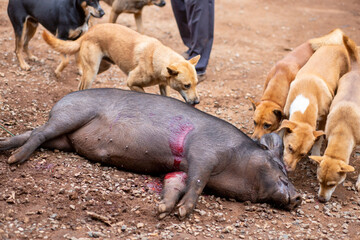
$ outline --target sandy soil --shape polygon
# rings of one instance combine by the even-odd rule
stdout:
[[[360,225],[360,197],[354,186],[360,169],[359,152],[355,151],[350,162],[356,168],[356,172],[349,174],[343,186],[338,187],[329,203],[325,204],[319,203],[316,196],[318,188],[316,177],[316,167],[308,161],[301,162],[297,171],[289,175],[304,199],[303,204],[297,209],[290,212],[274,209],[266,204],[241,203],[205,194],[200,197],[197,207],[190,217],[181,222],[174,214],[161,221],[157,220],[155,208],[159,198],[160,179],[155,176],[140,175],[93,163],[73,153],[55,152],[42,149],[35,152],[27,162],[18,166],[9,166],[6,162],[12,151],[2,152],[0,156],[0,239],[89,239],[97,237],[101,239],[206,239],[359,239],[358,232]],[[281,59],[288,51],[310,38],[323,35],[338,26],[360,44],[360,3],[356,0],[299,1],[293,0],[216,0],[215,39],[206,81],[199,84],[198,89],[201,96],[201,103],[197,108],[230,122],[249,135],[253,131],[251,105],[248,98],[260,99],[266,74],[277,60]],[[58,80],[53,72],[59,62],[59,55],[48,47],[41,38],[42,26],[30,43],[31,50],[40,58],[38,62],[29,62],[32,67],[31,71],[21,71],[14,53],[14,34],[6,12],[7,0],[0,0],[0,123],[14,134],[33,129],[45,122],[52,105],[65,95],[77,89],[79,77],[73,60]],[[169,2],[164,8],[146,7],[143,14],[145,34],[158,38],[164,43],[180,53],[186,50],[181,41]],[[92,87],[113,87],[127,89],[124,74],[115,67],[98,76]],[[135,30],[135,22],[132,15],[122,14],[117,22]],[[95,23],[107,22],[110,8],[102,3],[107,14]],[[99,220],[89,217],[88,211],[105,217]],[[158,87],[150,87],[147,91],[157,93]],[[10,136],[7,132],[0,130],[0,137]],[[172,92],[172,96],[180,99],[178,92]]]

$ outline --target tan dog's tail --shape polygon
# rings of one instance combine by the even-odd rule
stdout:
[[[326,35],[322,36],[322,37],[310,39],[309,42],[310,43],[313,50],[315,51],[321,47],[321,46],[328,45],[341,45],[343,44],[343,40],[344,32],[340,29],[338,28],[331,31],[331,32]]]
[[[349,54],[350,59],[351,63],[351,69],[354,70],[358,70],[360,66],[359,55],[356,43],[351,39],[348,36],[344,35],[343,37],[343,41],[346,48]]]
[[[73,41],[71,40],[61,40],[57,38],[51,34],[44,30],[42,36],[46,43],[52,47],[55,50],[61,53],[71,55],[77,53],[80,49],[81,43],[84,35],[83,35],[79,38],[78,39]]]

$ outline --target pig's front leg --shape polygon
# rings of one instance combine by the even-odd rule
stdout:
[[[186,182],[187,174],[184,172],[179,172],[172,172],[167,174],[164,179],[164,183],[162,195],[162,200],[158,207],[159,218],[162,219],[168,215],[173,209],[175,205],[183,194],[184,194],[186,187]]]
[[[205,161],[198,161],[200,163],[204,163],[204,167],[197,164],[194,166],[189,165],[188,178],[187,182],[187,186],[185,194],[177,206],[179,207],[179,218],[182,219],[189,215],[195,207],[199,196],[200,196],[210,177],[211,173],[213,169],[211,161],[206,161],[207,160],[201,159]]]

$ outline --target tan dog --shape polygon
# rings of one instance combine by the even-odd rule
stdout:
[[[130,89],[135,91],[144,92],[143,88],[159,84],[161,95],[168,96],[167,85],[180,93],[187,103],[192,104],[199,104],[199,98],[196,88],[198,81],[195,67],[200,57],[199,55],[187,61],[180,55],[171,49],[165,46],[158,40],[141,34],[126,27],[116,24],[106,23],[93,26],[90,30],[78,39],[74,41],[66,41],[60,40],[45,32],[43,33],[43,37],[46,42],[57,51],[67,54],[73,54],[79,52],[79,56],[83,73],[79,87],[80,90],[90,88],[93,81],[96,77],[97,73],[101,73],[110,67],[110,63],[103,61],[100,67],[103,58],[116,65],[128,75],[127,84]]]
[[[338,44],[342,44],[343,33],[340,29],[336,29],[328,34],[319,38],[312,39],[304,43],[297,47],[274,65],[268,75],[264,86],[264,90],[260,102],[255,102],[251,99],[254,111],[254,117],[253,115],[255,129],[252,138],[259,139],[265,134],[272,132],[278,129],[280,125],[280,123],[284,116],[283,111],[291,82],[294,80],[297,73],[300,69],[314,53],[313,47],[316,49],[323,45]]]
[[[289,116],[289,120],[283,120],[279,130],[284,130],[284,134],[283,138],[284,144],[284,161],[288,171],[293,171],[300,160],[306,156],[314,145],[313,151],[313,155],[320,155],[321,142],[326,120],[330,105],[337,87],[339,79],[342,75],[349,71],[350,68],[349,55],[346,48],[344,45],[328,45],[320,47],[300,70],[295,79],[291,84],[284,110],[285,115]],[[316,131],[318,121],[320,131]],[[316,145],[313,144],[319,139]],[[347,45],[347,40],[343,42]]]
[[[323,156],[311,156],[309,157],[319,163],[317,171],[317,177],[320,184],[320,188],[318,193],[318,197],[320,201],[324,202],[329,200],[336,187],[344,181],[346,177],[346,173],[351,172],[355,170],[352,166],[348,165],[351,154],[356,144],[360,144],[360,79],[359,58],[355,44],[352,40],[348,39],[349,52],[352,60],[352,69],[339,80],[339,86],[335,97],[331,105],[325,129],[326,134],[328,141],[327,147]],[[360,179],[358,178],[356,186],[360,192]]]
[[[116,21],[118,17],[121,13],[130,13],[134,14],[134,16],[138,32],[143,33],[142,18],[142,10],[144,6],[155,5],[161,7],[165,6],[165,1],[163,0],[101,0],[113,8],[112,9],[110,15],[109,22],[112,23],[116,23]]]

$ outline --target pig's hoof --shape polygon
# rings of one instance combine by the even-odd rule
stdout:
[[[182,219],[186,217],[187,213],[187,212],[184,206],[181,206],[179,209],[179,215],[180,219]]]
[[[159,216],[159,218],[160,220],[165,218],[168,214],[166,213],[161,213]]]
[[[13,156],[10,156],[7,162],[9,163],[7,164],[13,164],[19,161]]]
[[[159,205],[158,209],[159,213],[164,213],[166,210],[166,205],[163,203]]]

